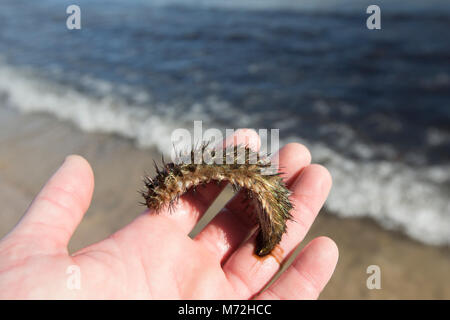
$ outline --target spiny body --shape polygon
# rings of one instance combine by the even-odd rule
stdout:
[[[208,144],[204,144],[198,148],[192,150],[187,156],[192,161],[175,161],[175,163],[164,163],[161,168],[155,164],[157,174],[154,178],[144,177],[146,189],[142,194],[148,207],[156,212],[167,206],[172,207],[181,196],[189,190],[213,181],[219,183],[223,181],[229,182],[235,191],[242,189],[246,192],[246,200],[255,212],[259,226],[255,251],[256,255],[263,256],[268,255],[281,240],[282,236],[286,231],[286,221],[292,218],[290,213],[292,205],[289,199],[290,192],[286,187],[279,173],[268,174],[261,172],[271,166],[270,160],[260,158],[258,154],[247,147],[240,145],[229,148],[225,152],[206,149]],[[203,160],[199,161],[206,152],[210,156],[207,164]],[[186,154],[182,157],[186,159]]]

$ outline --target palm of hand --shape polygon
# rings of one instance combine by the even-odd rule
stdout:
[[[281,255],[277,260],[274,256],[259,258],[252,254],[254,247],[254,234],[248,239],[249,232],[255,227],[243,211],[239,193],[193,240],[187,235],[223,187],[211,184],[194,194],[190,192],[181,198],[175,211],[156,214],[144,213],[129,225],[102,241],[83,249],[71,256],[67,252],[68,241],[89,205],[93,190],[93,174],[87,162],[78,156],[69,157],[36,198],[21,221],[0,243],[0,296],[7,298],[64,298],[175,299],[279,299],[316,298],[331,276],[337,261],[337,248],[329,238],[317,238],[307,245],[286,272],[266,291],[259,293],[279,268],[278,259],[286,259],[305,235],[315,216],[325,200],[331,185],[330,176],[323,167],[309,164],[310,154],[302,145],[292,144],[280,149],[280,164],[284,169],[288,186],[293,190],[294,214],[295,222],[288,224],[288,232],[279,244]],[[71,288],[68,284],[72,275],[66,273],[73,266],[78,267],[80,288]]]

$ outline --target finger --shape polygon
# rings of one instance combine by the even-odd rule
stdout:
[[[261,258],[254,254],[256,233],[242,244],[240,248],[236,250],[225,264],[223,269],[229,278],[230,282],[238,289],[248,291],[253,295],[260,291],[278,270],[281,262],[291,253],[306,234],[327,197],[331,186],[331,177],[328,171],[322,166],[313,164],[305,168],[297,178],[292,188],[293,193],[291,197],[291,201],[294,207],[292,211],[293,220],[287,222],[287,233],[284,234],[281,241],[269,255]]]
[[[195,191],[191,190],[181,196],[174,209],[165,208],[159,211],[158,215],[162,217],[171,219],[175,223],[185,232],[188,233],[192,230],[202,216],[207,210],[217,197],[223,190],[226,185],[226,183],[217,184],[216,182],[211,182],[203,186],[197,187]],[[221,143],[224,148],[227,146],[243,144],[255,151],[259,150],[260,144],[260,140],[256,131],[249,129],[238,129],[234,134],[229,136]]]
[[[292,265],[266,290],[255,298],[260,299],[317,299],[320,293],[324,288],[332,276],[338,260],[338,249],[335,243],[331,239],[324,237],[320,237],[315,239],[305,247],[294,261]]]
[[[73,155],[67,157],[62,165],[50,179],[36,197],[25,214],[11,233],[10,237],[21,237],[21,242],[27,248],[35,253],[40,252],[52,253],[53,252],[66,252],[68,243],[72,235],[90,204],[94,187],[94,178],[92,170],[88,162],[83,157]]]
[[[245,195],[242,193],[238,193],[202,231],[197,236],[195,240],[209,248],[215,253],[223,263],[227,258],[245,239],[251,230],[256,226],[257,222],[250,217],[254,216],[249,212],[244,212],[246,206],[243,202]],[[311,159],[310,153],[306,147],[300,144],[292,143],[283,147],[278,153],[279,167],[283,173],[282,177],[289,188],[295,180],[302,169],[310,163]]]

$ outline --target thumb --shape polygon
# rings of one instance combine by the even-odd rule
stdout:
[[[72,235],[90,204],[94,187],[94,179],[93,172],[88,162],[80,156],[73,155],[67,157],[63,164],[49,180],[34,200],[25,214],[10,235],[12,238],[19,237],[22,244],[34,253],[56,253],[67,252],[67,245]]]

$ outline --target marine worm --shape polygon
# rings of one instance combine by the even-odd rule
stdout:
[[[241,145],[229,147],[225,150],[210,150],[206,142],[197,148],[193,148],[189,153],[179,154],[175,162],[167,163],[163,162],[162,167],[155,164],[156,176],[152,178],[145,176],[144,181],[146,189],[141,192],[145,200],[145,205],[156,213],[166,206],[173,208],[180,196],[189,190],[214,181],[218,183],[225,181],[231,184],[233,191],[244,190],[245,202],[250,206],[258,221],[259,229],[256,238],[255,254],[262,257],[270,253],[280,241],[287,228],[286,223],[292,217],[290,212],[293,207],[289,198],[291,193],[287,188],[281,177],[281,172],[271,173],[263,172],[263,169],[270,167],[272,163],[267,158],[263,158],[246,146]],[[209,161],[203,161],[205,153],[209,155]],[[184,157],[187,161],[180,161]]]

